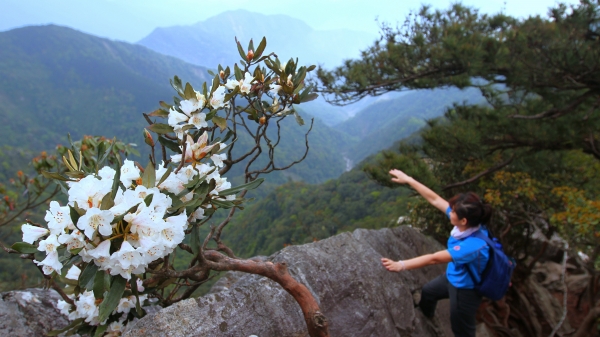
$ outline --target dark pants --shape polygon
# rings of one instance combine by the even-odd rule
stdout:
[[[443,299],[450,299],[451,327],[455,337],[475,337],[476,327],[476,321],[475,317],[482,298],[472,289],[459,289],[450,284],[445,274],[436,278],[425,284],[422,290],[421,299],[419,306],[424,314],[431,319],[434,315],[437,301]]]

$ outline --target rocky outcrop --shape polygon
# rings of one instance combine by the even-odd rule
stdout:
[[[310,289],[328,320],[331,336],[430,336],[443,335],[450,336],[447,301],[441,302],[438,308],[438,324],[433,324],[414,307],[424,283],[444,272],[444,266],[434,266],[401,273],[390,273],[383,268],[379,259],[383,256],[395,259],[405,259],[444,249],[441,245],[410,227],[403,226],[391,229],[375,230],[361,229],[302,246],[290,246],[266,259],[275,262],[286,262],[291,274]],[[210,294],[197,299],[186,300],[147,316],[131,325],[124,335],[129,337],[174,336],[307,336],[306,327],[298,303],[276,283],[264,277],[249,274],[229,273],[215,286]]]
[[[56,307],[56,304],[60,297],[54,290],[31,289],[20,291],[11,291],[2,293],[0,300],[0,336],[6,336],[41,337],[51,330],[63,328],[69,324],[67,317],[62,315]]]

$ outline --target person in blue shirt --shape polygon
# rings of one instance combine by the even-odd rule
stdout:
[[[419,305],[424,315],[430,318],[434,316],[437,301],[443,299],[450,299],[451,323],[452,331],[456,337],[475,337],[476,323],[475,317],[482,298],[474,289],[475,284],[481,282],[481,276],[489,259],[489,247],[484,240],[470,236],[475,232],[481,230],[487,235],[487,230],[480,225],[489,222],[492,210],[490,204],[484,204],[480,198],[473,192],[459,194],[446,201],[430,189],[398,169],[394,169],[389,172],[393,182],[409,185],[435,207],[446,214],[454,227],[447,243],[447,249],[406,260],[394,261],[387,258],[382,258],[382,264],[388,271],[397,272],[424,267],[428,265],[448,263],[446,273],[430,281],[423,288]]]

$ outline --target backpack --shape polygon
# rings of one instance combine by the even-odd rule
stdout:
[[[489,260],[483,272],[480,282],[474,288],[480,295],[495,301],[499,300],[504,297],[510,285],[510,280],[517,262],[512,258],[507,256],[502,250],[502,246],[496,239],[492,239],[481,231],[477,231],[470,236],[484,240],[490,248],[489,253]],[[475,280],[470,269],[466,268],[472,279]]]

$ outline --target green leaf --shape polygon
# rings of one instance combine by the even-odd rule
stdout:
[[[220,130],[223,131],[227,128],[227,123],[226,119],[223,118],[218,116],[214,116],[212,119],[212,120],[214,124],[219,126]]]
[[[70,250],[70,253],[73,255],[78,255],[80,251],[84,249],[82,248],[84,247]]]
[[[169,176],[173,170],[172,166],[169,166],[167,169],[167,170],[160,179],[158,184],[156,185],[158,186],[164,182]]]
[[[222,143],[224,143],[231,138],[234,134],[235,133],[231,130],[229,130],[224,138],[221,142]],[[221,152],[221,148],[220,151],[218,152]]]
[[[315,69],[316,67],[316,65],[312,65],[307,68],[307,72],[309,72]]]
[[[29,254],[38,252],[38,251],[37,247],[31,244],[24,242],[16,242],[10,247],[13,249],[23,254]]]
[[[294,86],[298,86],[304,79],[306,75],[306,68],[304,67],[300,67],[300,68],[295,76],[293,80]]]
[[[105,290],[105,286],[104,282],[105,280],[104,275],[105,277],[105,272],[101,270],[98,270],[95,275],[94,279],[93,288],[94,298],[99,299],[103,298],[103,294]]]
[[[58,335],[67,331],[83,323],[84,319],[85,318],[78,318],[70,323],[69,325],[62,329],[57,330],[53,330],[46,333],[47,336],[58,336]]]
[[[260,58],[260,57],[264,51],[265,48],[267,43],[266,38],[267,37],[263,37],[259,45],[254,53],[254,58],[256,59]]]
[[[240,87],[238,86],[236,86],[232,91],[224,96],[224,102],[228,102],[230,100],[238,93],[239,93]]]
[[[216,75],[213,79],[211,90],[211,94],[218,88],[220,83],[220,79],[218,75]]]
[[[79,219],[81,215],[79,213],[75,208],[75,207],[69,205],[70,211],[70,216],[73,223],[76,226]]]
[[[173,107],[167,103],[163,101],[159,101],[159,105],[168,111],[169,110]]]
[[[309,93],[303,98],[301,98],[300,102],[303,103],[311,101],[317,99],[319,95],[315,93]]]
[[[251,38],[248,46],[248,50],[250,50],[254,51],[254,48],[253,41]]]
[[[124,292],[127,281],[119,275],[114,276],[114,277],[108,293],[99,307],[99,313],[98,320],[101,322],[108,318],[108,317],[117,306]]]
[[[150,205],[153,199],[154,194],[150,194],[148,195],[144,198],[144,202],[147,207]]]
[[[184,97],[183,92],[182,83],[178,76],[174,76],[174,77],[170,82],[172,86],[178,93],[181,97]]]
[[[155,187],[156,179],[156,174],[154,166],[152,162],[150,161],[147,166],[144,172],[142,179],[142,183],[144,187],[149,188]]]
[[[300,115],[295,111],[294,110],[294,115],[298,124],[301,126],[303,126],[305,124],[304,121]]]
[[[192,98],[196,98],[196,96],[195,92],[193,88],[189,82],[187,82],[185,86],[184,96],[186,100],[188,100]]]
[[[216,199],[212,199],[211,202],[213,205],[219,208],[229,209],[230,208],[234,206],[233,202]]]
[[[41,173],[43,176],[49,179],[52,179],[62,181],[73,181],[73,180],[67,177],[65,177],[59,173],[57,172],[49,172],[42,170]]]
[[[238,66],[236,62],[234,65],[234,75],[237,81],[238,81],[245,77],[244,76],[240,68]]]
[[[111,198],[113,201],[116,197],[119,187],[121,171],[121,166],[120,157],[117,162],[117,166],[115,171],[115,175],[113,179],[113,184],[111,190]]]
[[[116,137],[110,142],[110,146],[109,147],[102,157],[102,158],[99,159],[98,164],[99,168],[105,162],[112,152],[116,141]],[[120,158],[116,158],[119,159],[120,162]]]
[[[107,210],[114,206],[114,201],[111,195],[111,193],[107,193],[102,199],[100,209],[103,210]]]
[[[210,76],[215,76],[215,74],[212,70],[208,69],[207,71]]]
[[[158,109],[148,114],[148,116],[155,117],[168,117],[169,113],[170,112],[164,109]]]
[[[209,121],[217,114],[218,110],[217,109],[213,109],[215,110],[212,110],[206,115],[205,120],[208,121]]]
[[[95,333],[94,332],[94,337],[102,337],[106,331],[108,327],[108,325],[102,325],[97,327]]]
[[[242,46],[241,45],[239,41],[237,41],[237,45],[238,51],[242,59],[243,60],[247,62],[248,61],[247,58],[246,52],[244,51]]]
[[[249,183],[237,186],[229,189],[223,190],[219,192],[219,196],[226,196],[228,195],[235,194],[243,190],[251,190],[256,188],[261,185],[264,180],[264,178],[259,178]]]
[[[79,282],[80,286],[85,288],[90,291],[93,287],[93,280],[98,270],[98,266],[94,265],[96,264],[92,262],[90,262],[86,267],[81,274],[79,278]]]
[[[174,152],[178,153],[182,153],[182,151],[180,147],[178,142],[166,139],[166,138],[160,135],[159,135],[158,139],[160,144],[164,145],[167,148]]]
[[[170,125],[162,123],[154,123],[148,127],[149,130],[154,132],[158,134],[166,134],[174,132],[174,129]]]

